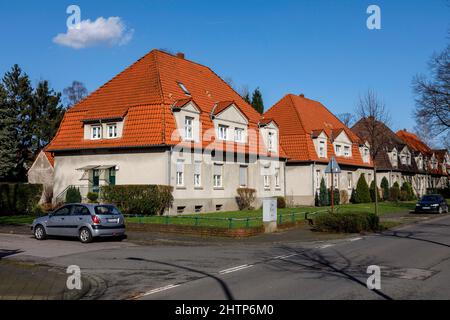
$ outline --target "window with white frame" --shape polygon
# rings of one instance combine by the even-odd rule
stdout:
[[[184,162],[183,160],[179,160],[177,161],[176,172],[176,185],[179,186],[184,186]]]
[[[184,129],[184,138],[187,140],[192,140],[193,138],[193,124],[194,118],[186,116],[185,118]]]
[[[91,139],[95,140],[100,139],[101,139],[102,133],[101,135],[102,129],[103,128],[99,125],[96,125],[91,127]]]
[[[218,164],[214,164],[213,173],[213,187],[218,188],[222,187],[223,185],[222,179],[223,171],[223,165]]]
[[[347,185],[348,189],[352,189],[353,187],[353,176],[352,172],[348,172],[347,175]]]
[[[273,151],[275,150],[274,146],[275,148],[275,134],[272,132],[268,132],[268,149],[269,151]]]
[[[338,188],[339,190],[339,181],[340,183],[339,175],[340,174],[337,173],[333,174],[333,178],[334,182],[333,180],[334,185],[333,186],[334,188]]]
[[[325,152],[325,141],[321,140],[320,142],[319,140],[319,157],[324,158],[326,157]]]
[[[344,146],[344,156],[346,157],[350,157],[351,155],[350,151],[350,147],[348,146]]]
[[[235,128],[234,133],[234,141],[237,142],[243,143],[244,141],[244,129],[240,128]]]
[[[270,187],[270,176],[268,175],[264,175],[263,177],[263,181],[264,187],[265,189],[269,189]]]
[[[194,187],[200,187],[201,185],[201,162],[198,161],[194,163]]]
[[[335,152],[337,156],[341,155],[341,145],[336,144],[335,147]]]
[[[316,170],[315,174],[316,188],[318,189],[320,188],[321,176],[321,172],[320,170]]]
[[[118,131],[117,124],[115,123],[111,124],[108,124],[107,127],[108,138],[117,138],[118,136]]]
[[[218,125],[218,138],[221,140],[228,140],[228,131],[229,127],[225,125]]]
[[[275,168],[275,188],[280,188],[280,168]]]
[[[240,166],[239,169],[239,185],[242,187],[246,187],[248,184],[247,179],[248,181],[248,167],[246,166]]]

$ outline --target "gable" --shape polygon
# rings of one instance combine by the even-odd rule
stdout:
[[[230,106],[226,108],[218,114],[215,117],[215,119],[232,122],[235,123],[244,124],[248,124],[248,120],[247,119],[243,114],[236,106],[235,104],[231,104]]]
[[[347,144],[352,144],[352,142],[346,133],[345,130],[343,130],[337,135],[339,136],[335,137],[334,142],[339,142]]]

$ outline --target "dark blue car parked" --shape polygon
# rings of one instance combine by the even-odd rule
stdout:
[[[438,214],[444,213],[448,213],[448,205],[445,200],[441,195],[437,195],[433,194],[431,195],[426,195],[421,198],[416,205],[415,212],[420,213],[418,212],[440,213]]]

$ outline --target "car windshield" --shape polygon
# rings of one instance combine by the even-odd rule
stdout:
[[[423,196],[421,200],[421,201],[430,202],[435,202],[439,201],[438,197],[436,196]]]
[[[95,213],[98,215],[119,215],[120,213],[120,212],[115,206],[109,205],[103,205],[99,206],[96,206],[95,209]]]

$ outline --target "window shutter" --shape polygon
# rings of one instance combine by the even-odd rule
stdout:
[[[215,164],[214,167],[214,175],[221,175],[222,173],[222,166],[220,165]]]
[[[184,170],[184,165],[183,161],[178,161],[177,164],[177,172],[183,172]]]
[[[200,162],[196,162],[194,166],[194,174],[199,174],[200,176],[201,172],[201,164]]]

